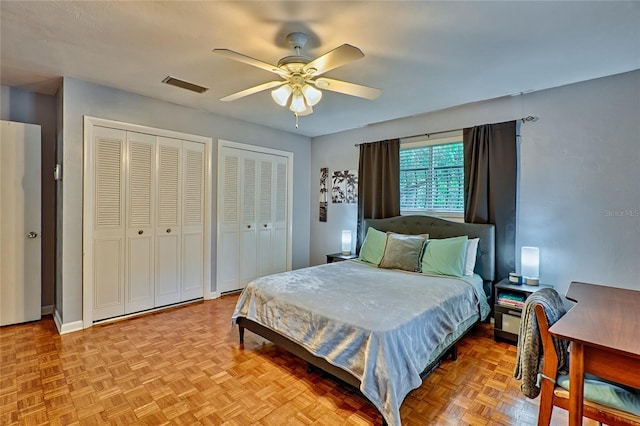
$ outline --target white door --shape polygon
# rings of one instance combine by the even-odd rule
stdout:
[[[274,193],[273,210],[273,217],[272,258],[272,273],[277,273],[286,271],[287,267],[287,241],[288,211],[287,207],[288,191],[288,174],[286,158],[277,156],[274,160],[274,176],[275,182],[273,186]]]
[[[6,325],[41,319],[41,240],[40,236],[41,204],[41,131],[38,125],[2,121],[0,143],[0,325]]]
[[[240,222],[240,164],[242,160],[240,154],[244,151],[223,147],[219,152],[218,189],[218,222],[217,287],[219,294],[239,289],[240,253],[240,236],[239,232]]]
[[[183,177],[182,204],[183,208],[182,217],[182,260],[181,301],[185,301],[203,297],[204,281],[204,212],[205,145],[187,141],[182,141],[183,159]]]
[[[177,139],[162,137],[157,137],[157,168],[158,172],[157,199],[156,252],[156,307],[181,302],[181,234],[181,201],[182,141]]]
[[[264,154],[259,156],[258,165],[259,163],[258,181],[258,205],[257,248],[258,252],[257,259],[257,268],[258,276],[264,276],[273,273],[273,255],[272,251],[273,237],[273,209],[274,193],[273,188],[275,181],[273,176],[274,168],[273,156]]]
[[[243,287],[257,277],[257,219],[256,202],[257,180],[257,154],[245,150],[241,158],[239,175],[241,207],[239,212],[241,216],[240,227],[240,279],[239,284]]]
[[[95,126],[93,134],[93,151],[92,166],[94,175],[93,196],[93,269],[93,321],[125,315],[125,217],[124,213],[125,199],[124,159],[126,131]]]
[[[155,306],[154,261],[155,253],[154,222],[153,211],[155,191],[155,147],[156,137],[151,135],[131,132],[127,132],[127,158],[125,195],[127,193],[126,208],[127,212],[126,221],[127,226],[126,235],[126,252],[125,309],[125,314],[151,309]]]

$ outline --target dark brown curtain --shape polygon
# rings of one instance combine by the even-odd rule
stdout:
[[[500,280],[508,276],[509,272],[515,271],[516,196],[517,164],[516,131],[516,121],[484,125],[463,129],[464,153],[465,223],[490,223],[495,225],[496,261],[496,280]]]
[[[400,215],[400,162],[399,158],[400,144],[400,139],[387,140],[359,145],[358,192],[358,249],[364,238],[362,234],[362,220],[366,218],[386,218]]]

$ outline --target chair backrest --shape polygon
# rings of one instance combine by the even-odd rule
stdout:
[[[536,305],[535,308],[536,317],[543,347],[543,374],[548,377],[555,378],[557,374],[558,358],[549,329],[550,326],[543,305]]]
[[[542,374],[545,379],[539,381],[541,390],[540,393],[540,401],[538,421],[538,426],[548,426],[550,423],[554,402],[554,396],[555,380],[557,373],[558,358],[549,329],[548,319],[543,306],[539,304],[535,306],[535,312],[543,348],[543,370]]]
[[[540,401],[538,421],[538,426],[548,426],[550,423],[553,406],[558,406],[568,411],[569,406],[568,393],[554,393],[555,383],[558,367],[558,357],[551,334],[549,331],[549,322],[543,306],[535,305],[535,312],[543,348],[543,366],[542,379],[540,383]],[[636,426],[640,425],[640,419],[632,414],[622,413],[616,409],[597,404],[597,406],[584,404],[583,409],[583,416],[589,418],[593,419],[611,426]]]

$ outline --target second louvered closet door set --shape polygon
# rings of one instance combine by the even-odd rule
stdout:
[[[93,132],[93,183],[94,187],[93,228],[93,320],[96,321],[147,310],[203,297],[204,237],[205,144],[200,143],[110,128],[95,126]]]
[[[218,156],[218,216],[218,244],[217,281],[218,291],[222,294],[239,290],[245,287],[247,283],[258,277],[280,272],[290,269],[290,223],[289,198],[291,153],[279,151],[260,152],[258,147],[223,141],[219,147]]]

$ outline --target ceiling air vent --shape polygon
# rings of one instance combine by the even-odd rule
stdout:
[[[198,93],[203,93],[209,90],[208,88],[169,76],[168,76],[161,82],[171,85]]]

